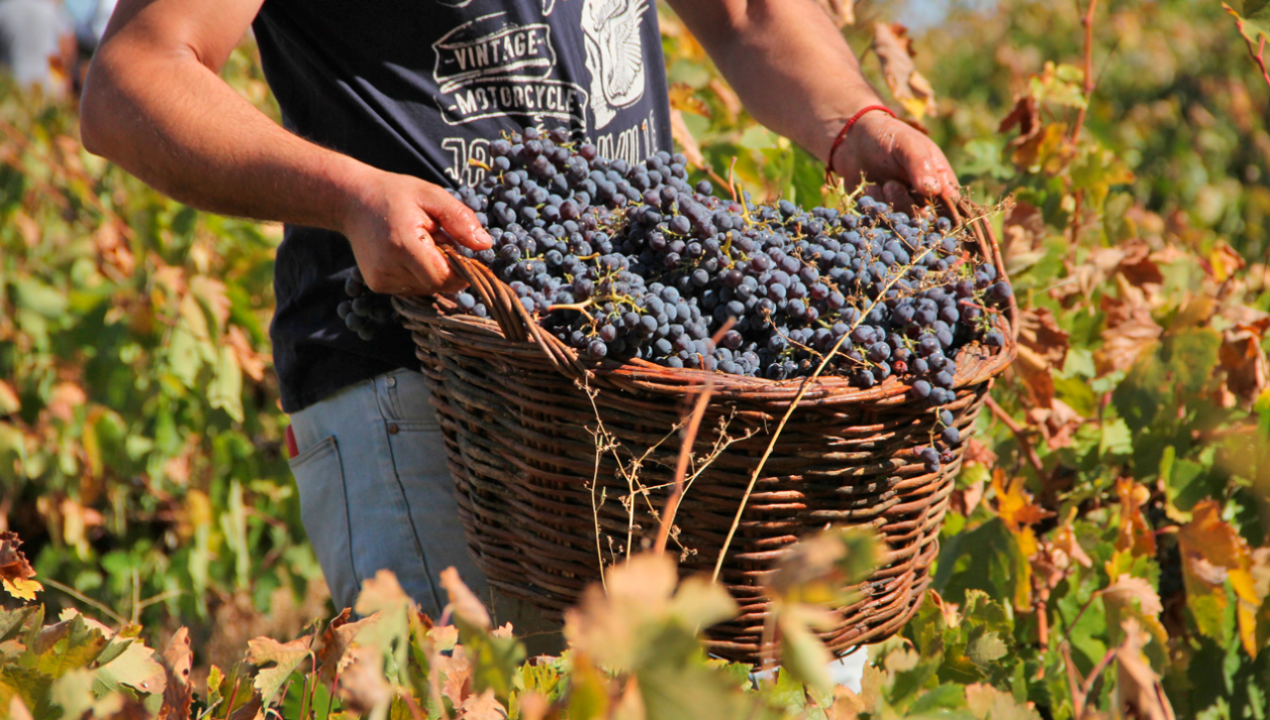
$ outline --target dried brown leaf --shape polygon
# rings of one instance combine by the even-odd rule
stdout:
[[[980,479],[967,487],[953,490],[949,498],[950,506],[957,512],[968,517],[981,502],[985,491],[985,483]]]
[[[1102,333],[1103,345],[1095,353],[1095,362],[1100,375],[1127,369],[1134,364],[1142,353],[1155,345],[1162,333],[1162,329],[1151,316],[1150,309],[1141,293],[1126,292],[1127,299],[1117,300],[1104,297],[1103,306],[1107,313],[1106,326]]]
[[[158,717],[162,720],[185,720],[190,717],[190,712],[193,690],[190,680],[193,654],[190,645],[189,633],[187,627],[181,627],[174,633],[161,657],[161,663],[164,669],[166,680],[162,704]]]
[[[232,349],[238,361],[238,365],[245,374],[254,381],[261,382],[264,378],[264,372],[267,366],[265,356],[255,351],[243,331],[238,326],[231,326],[224,339],[226,344]]]
[[[1157,616],[1164,610],[1161,601],[1156,591],[1151,586],[1150,582],[1143,578],[1122,574],[1115,581],[1101,591],[1102,596],[1112,602],[1130,606],[1133,600],[1137,600],[1142,612],[1149,615]]]
[[[464,646],[455,646],[450,656],[440,655],[435,660],[436,671],[441,673],[444,679],[441,686],[442,695],[449,698],[455,706],[460,706],[471,693],[472,685],[472,665]]]
[[[1125,254],[1119,264],[1118,270],[1130,284],[1139,287],[1152,286],[1158,286],[1164,282],[1164,278],[1157,262],[1157,255],[1153,253],[1147,242],[1141,238],[1135,238],[1119,245],[1119,249]]]
[[[1019,129],[1019,136],[1010,141],[1009,147],[1018,147],[1039,134],[1041,129],[1041,124],[1038,105],[1036,99],[1029,93],[1016,98],[1015,104],[1011,111],[999,124],[998,133],[1004,134],[1016,127]]]
[[[1156,553],[1156,545],[1154,531],[1142,512],[1142,508],[1150,498],[1150,492],[1146,487],[1128,478],[1121,478],[1116,480],[1116,489],[1120,507],[1120,516],[1119,531],[1115,546],[1117,550],[1128,551],[1135,556],[1154,557]]]
[[[346,708],[358,714],[366,714],[376,707],[387,704],[391,700],[393,692],[392,687],[383,675],[381,653],[375,648],[362,646],[350,649],[348,666],[344,668],[340,676],[340,696]]]
[[[492,628],[492,621],[486,608],[472,591],[462,582],[458,572],[453,566],[442,571],[440,577],[441,584],[449,594],[450,610],[454,616],[463,620],[470,625],[487,631]]]
[[[1175,715],[1160,683],[1159,677],[1151,668],[1142,650],[1152,637],[1141,626],[1136,618],[1129,618],[1122,623],[1126,637],[1124,643],[1116,649],[1117,673],[1117,692],[1120,702],[1120,711],[1123,717],[1141,720],[1175,720]]]
[[[1055,389],[1052,376],[1053,368],[1045,359],[1029,346],[1019,343],[1016,362],[1012,368],[1018,375],[1028,395],[1031,405],[1038,408],[1050,408],[1055,398]]]
[[[1250,406],[1266,387],[1270,369],[1262,344],[1265,328],[1254,325],[1237,325],[1223,331],[1219,357],[1220,365],[1226,374],[1225,382],[1226,388],[1244,407]]]
[[[1062,369],[1069,346],[1069,334],[1060,327],[1052,312],[1046,308],[1030,308],[1020,313],[1019,344],[1027,347],[1043,360],[1047,366],[1056,370]]]
[[[884,78],[893,96],[912,117],[919,119],[937,114],[933,89],[925,78],[918,72],[912,59],[914,55],[911,38],[907,37],[907,28],[898,24],[876,23],[872,48],[879,58]]]
[[[989,468],[994,467],[999,457],[986,445],[972,437],[967,445],[963,460],[968,464],[979,464]]]
[[[492,689],[488,689],[479,696],[475,695],[468,697],[459,708],[459,719],[464,720],[503,720],[508,717],[507,711],[496,698]]]
[[[701,98],[692,86],[684,82],[675,82],[668,87],[668,98],[670,107],[677,110],[689,112],[706,117],[711,117],[709,105]]]

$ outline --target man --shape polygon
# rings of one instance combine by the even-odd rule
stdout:
[[[436,616],[445,604],[435,578],[451,564],[481,593],[484,580],[468,558],[455,510],[443,446],[408,335],[397,328],[366,342],[345,328],[335,311],[355,262],[375,292],[425,295],[459,287],[435,243],[447,241],[482,250],[492,242],[472,213],[441,186],[479,182],[489,143],[502,131],[527,126],[563,128],[598,145],[602,154],[636,162],[671,145],[665,76],[654,2],[638,0],[121,0],[90,70],[82,107],[83,143],[180,201],[211,211],[288,223],[274,273],[278,306],[271,333],[285,410],[291,414],[298,454],[291,460],[301,495],[303,519],[338,608],[352,604],[363,580],[388,567],[426,611]],[[866,175],[894,203],[954,191],[955,178],[943,155],[926,137],[882,112],[866,112],[840,143],[834,143],[847,120],[880,100],[864,80],[852,52],[814,0],[682,0],[672,3],[758,120],[827,160],[848,179]],[[253,27],[287,130],[274,124],[227,87],[215,74],[248,27]]]

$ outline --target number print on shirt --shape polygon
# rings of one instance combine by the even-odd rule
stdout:
[[[638,102],[643,95],[646,83],[641,30],[642,16],[648,7],[647,0],[584,0],[581,22],[586,39],[586,65],[591,75],[590,100],[597,131],[610,123],[620,109]]]
[[[441,146],[451,153],[453,164],[450,168],[446,168],[444,172],[460,185],[475,186],[485,178],[486,172],[483,166],[487,166],[491,158],[488,152],[489,140],[482,138],[467,140],[460,137],[451,137],[442,141]]]
[[[438,99],[445,123],[456,125],[490,117],[519,116],[534,123],[549,117],[582,125],[588,93],[579,85],[558,79],[555,49],[551,40],[551,27],[544,23],[520,25],[508,19],[503,12],[481,17],[459,26],[432,44],[436,57],[433,75],[441,94]]]

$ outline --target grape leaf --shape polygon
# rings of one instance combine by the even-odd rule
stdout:
[[[121,654],[98,668],[96,674],[97,680],[111,691],[117,690],[120,685],[126,685],[147,694],[163,693],[167,686],[164,668],[154,657],[154,651],[139,642],[130,642]]]
[[[36,573],[19,548],[22,542],[13,531],[0,532],[0,581],[7,592],[19,600],[34,600],[36,592],[43,589],[42,585],[33,579]]]
[[[912,58],[915,54],[906,28],[898,24],[876,23],[872,47],[880,62],[885,80],[893,96],[910,115],[918,120],[936,114],[934,92],[928,80],[918,72]]]
[[[1261,36],[1270,37],[1270,0],[1232,0],[1231,4],[1223,3],[1223,7],[1240,21],[1241,31],[1245,38],[1256,44]]]
[[[833,684],[828,669],[833,657],[821,639],[811,631],[810,627],[822,627],[826,625],[823,612],[809,612],[810,608],[796,606],[781,608],[776,622],[780,632],[782,668],[795,679],[822,694],[831,692]]]
[[[193,654],[190,647],[189,633],[187,627],[181,627],[173,635],[161,658],[166,684],[163,694],[164,698],[159,715],[161,720],[183,720],[189,717],[193,691],[190,681]]]
[[[1257,613],[1263,599],[1258,596],[1257,583],[1252,574],[1253,560],[1246,543],[1230,524],[1221,519],[1219,502],[1205,499],[1194,507],[1192,520],[1180,528],[1178,538],[1188,605],[1195,616],[1201,632],[1219,641],[1225,638],[1221,619],[1228,604],[1226,586],[1228,580],[1237,598],[1236,616],[1241,641],[1249,654],[1255,657],[1259,647],[1256,641]]]
[[[487,610],[481,602],[462,581],[457,570],[451,566],[440,573],[440,581],[443,588],[447,591],[449,598],[449,608],[454,618],[464,621],[471,627],[488,632],[492,627],[492,622]]]
[[[266,637],[260,637],[250,640],[248,644],[247,660],[259,668],[253,685],[259,691],[262,703],[267,706],[273,702],[282,686],[290,675],[299,668],[305,659],[312,657],[312,638],[307,636],[285,643],[281,643]]]

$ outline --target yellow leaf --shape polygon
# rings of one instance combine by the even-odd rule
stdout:
[[[0,533],[0,580],[7,591],[13,596],[22,600],[34,600],[36,592],[44,589],[40,583],[32,579],[36,573],[20,550],[21,542],[16,533],[9,531]]]
[[[1024,529],[1054,515],[1054,513],[1033,503],[1031,497],[1024,488],[1025,480],[1021,476],[1006,482],[1004,472],[999,468],[994,471],[992,485],[997,497],[997,513],[1010,531],[1017,536],[1023,534]],[[1031,544],[1035,553],[1035,539],[1032,535]],[[1030,528],[1027,534],[1031,535]]]

